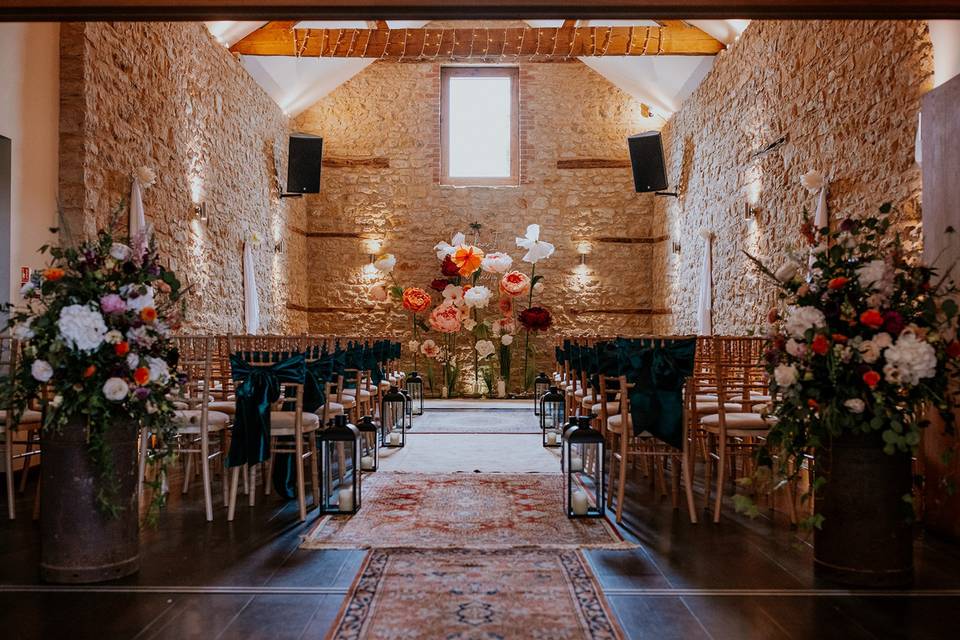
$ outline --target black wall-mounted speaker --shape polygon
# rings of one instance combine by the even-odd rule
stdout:
[[[319,193],[320,187],[321,166],[323,141],[322,137],[301,133],[296,133],[289,136],[288,159],[288,165],[286,191],[292,194],[308,194]]]
[[[668,186],[660,132],[651,131],[631,136],[627,140],[629,149],[636,192],[642,193],[662,191]]]

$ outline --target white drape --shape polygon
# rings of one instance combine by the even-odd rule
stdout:
[[[699,335],[713,335],[712,314],[712,303],[713,299],[712,282],[712,246],[714,234],[710,231],[702,230],[701,235],[704,240],[704,256],[702,262],[699,297],[697,312],[698,328]]]
[[[243,249],[243,272],[245,325],[247,334],[256,334],[259,330],[259,302],[258,298],[255,274],[255,268],[251,243],[250,241],[245,241]]]
[[[146,222],[142,194],[143,189],[138,178],[133,178],[130,197],[129,218],[129,235],[131,240],[138,237],[141,234],[149,235],[150,229]]]

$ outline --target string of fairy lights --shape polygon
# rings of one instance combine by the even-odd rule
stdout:
[[[609,55],[643,56],[664,54],[664,26],[597,27],[507,28],[501,29],[483,28],[469,28],[468,42],[461,36],[466,29],[449,28],[429,29],[322,29],[320,38],[314,38],[315,29],[290,29],[295,57],[372,57],[400,62],[429,62],[441,58],[453,61],[466,60],[480,60],[490,62],[519,61],[522,57],[532,61],[569,60],[575,57],[600,57]],[[610,48],[622,29],[626,30],[625,43],[612,54]],[[568,41],[561,47],[562,36],[564,31],[571,31]],[[528,43],[528,34],[535,35],[535,43]],[[642,41],[638,44],[638,30],[642,30]],[[315,48],[309,46],[318,39],[320,44]],[[478,43],[483,43],[483,51],[478,51]],[[650,50],[655,40],[656,50]],[[331,34],[336,35],[331,43]],[[499,52],[496,46],[499,39]]]

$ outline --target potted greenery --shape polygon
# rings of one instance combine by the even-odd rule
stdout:
[[[137,445],[141,428],[154,436],[154,452],[164,452],[174,432],[172,393],[176,387],[177,353],[170,335],[180,318],[176,304],[182,293],[177,277],[160,264],[154,244],[142,235],[122,244],[103,230],[95,239],[72,246],[42,247],[52,258],[51,266],[35,273],[22,290],[24,307],[8,308],[10,333],[22,343],[20,364],[2,384],[0,401],[17,415],[32,403],[43,409],[41,536],[41,576],[52,582],[97,582],[133,573],[139,569],[139,519]]]
[[[809,495],[815,495],[814,515],[805,523],[813,528],[816,574],[843,583],[866,586],[906,585],[912,578],[912,489],[911,456],[917,451],[928,408],[940,411],[952,431],[948,384],[960,354],[957,336],[957,305],[950,296],[956,291],[947,276],[920,262],[917,242],[909,242],[910,230],[894,225],[890,204],[884,204],[876,216],[842,220],[834,231],[805,224],[801,232],[811,250],[809,260],[793,258],[774,272],[755,260],[763,272],[777,283],[781,305],[771,312],[772,338],[765,358],[775,400],[772,411],[775,421],[760,455],[766,466],[774,466],[780,481],[791,481],[798,474],[807,453],[814,456],[814,477]]]

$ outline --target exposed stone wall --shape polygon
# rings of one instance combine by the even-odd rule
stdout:
[[[476,222],[482,223],[481,247],[509,251],[517,267],[530,272],[513,240],[531,223],[542,224],[542,238],[556,245],[556,255],[538,265],[537,273],[545,276],[545,291],[538,300],[554,312],[556,328],[537,342],[547,348],[555,337],[567,334],[634,334],[649,331],[652,305],[650,281],[652,197],[634,193],[630,169],[558,170],[557,159],[575,157],[628,158],[625,137],[649,126],[640,114],[640,104],[581,63],[520,64],[521,184],[517,187],[487,188],[455,188],[438,185],[440,64],[380,62],[373,64],[298,117],[293,128],[324,136],[324,156],[387,157],[391,167],[324,168],[321,195],[308,197],[311,330],[318,333],[409,334],[409,321],[398,305],[372,302],[367,292],[377,276],[364,273],[368,253],[359,237],[333,237],[352,233],[382,238],[384,251],[397,255],[396,279],[400,284],[426,287],[440,272],[433,245]],[[576,240],[593,239],[593,251],[580,268]],[[599,238],[641,239],[641,242],[601,242]],[[603,309],[604,313],[581,313],[589,309]]]
[[[153,224],[160,250],[183,280],[193,286],[188,329],[207,332],[243,331],[242,243],[254,232],[264,239],[255,252],[262,329],[266,331],[306,330],[304,313],[287,309],[287,302],[305,296],[303,273],[305,242],[302,235],[288,234],[287,226],[305,226],[303,201],[279,199],[274,176],[275,157],[285,172],[288,119],[224,48],[214,41],[202,23],[89,23],[64,25],[62,32],[61,199],[72,226],[89,234],[109,224],[112,211],[129,196],[131,173],[142,164],[156,168],[158,183],[143,194],[148,221]],[[204,202],[210,219],[204,224],[194,219],[194,202]],[[274,251],[277,240],[283,240],[281,251]],[[126,229],[125,213],[120,226]]]
[[[714,328],[717,333],[744,333],[760,327],[773,298],[772,289],[757,275],[742,252],[748,251],[779,266],[785,251],[798,245],[798,228],[806,207],[812,216],[817,200],[799,185],[799,176],[813,168],[832,178],[829,199],[830,218],[868,215],[886,200],[901,208],[904,220],[919,221],[920,174],[913,155],[921,96],[932,84],[932,51],[924,22],[829,21],[755,21],[717,61],[710,74],[663,129],[670,180],[684,182],[682,200],[658,200],[654,234],[668,234],[682,246],[679,255],[673,253],[671,243],[656,246],[654,258],[654,301],[673,310],[673,315],[657,317],[656,328],[663,332],[696,331],[696,306],[704,244],[700,230],[714,231]],[[782,137],[788,138],[782,146],[759,156],[753,154]]]

